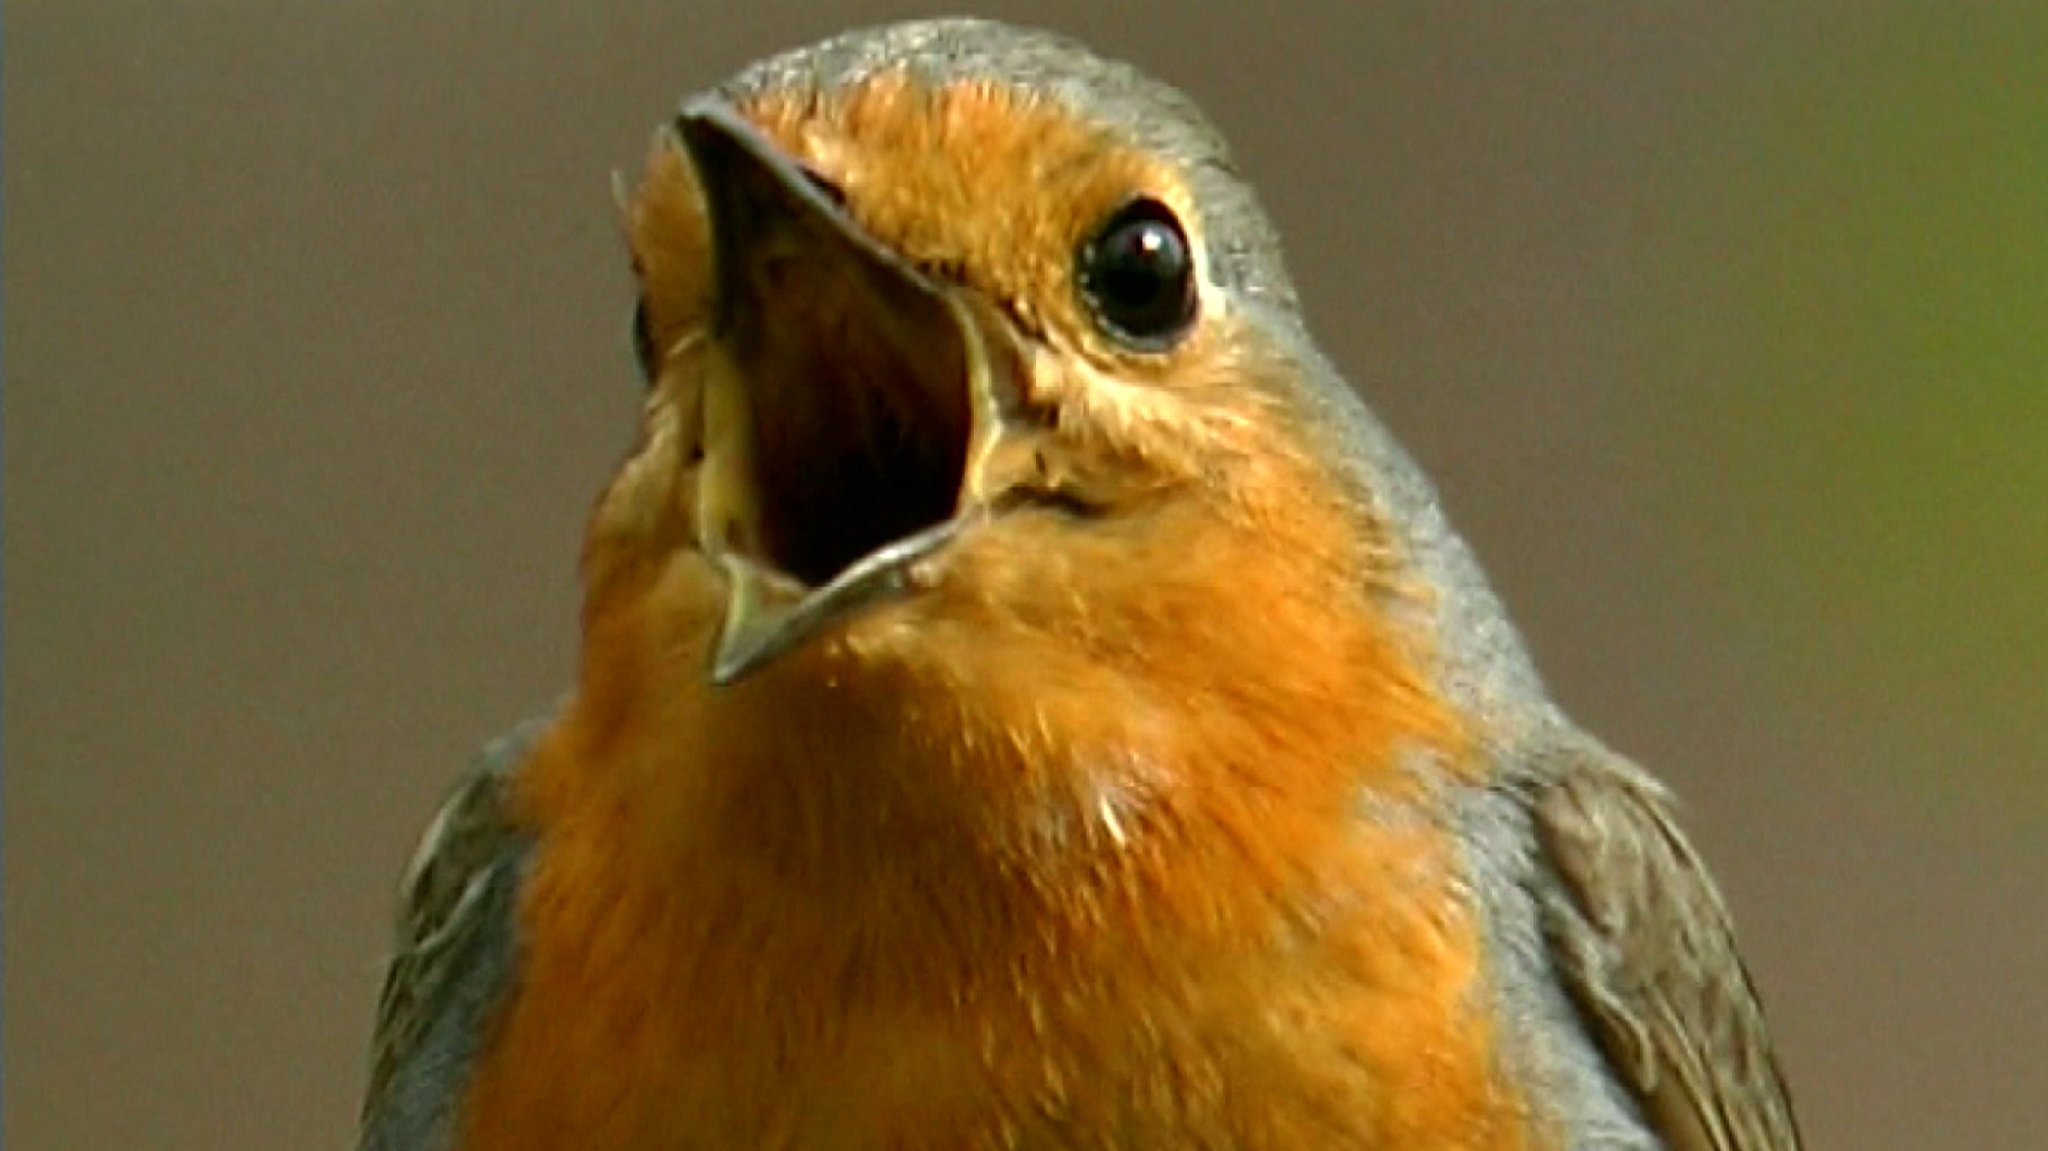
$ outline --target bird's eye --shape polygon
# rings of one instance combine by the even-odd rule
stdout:
[[[1145,350],[1162,350],[1187,329],[1197,312],[1193,260],[1186,234],[1169,208],[1150,198],[1137,198],[1117,210],[1080,249],[1078,275],[1080,290],[1103,325],[1123,341]]]

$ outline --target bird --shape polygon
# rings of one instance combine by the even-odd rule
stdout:
[[[1019,1149],[1793,1151],[1801,1142],[1772,1041],[1725,904],[1659,780],[1576,724],[1555,702],[1431,485],[1309,334],[1271,222],[1214,128],[1177,89],[1051,32],[944,18],[855,31],[758,62],[680,104],[621,203],[642,394],[638,438],[593,506],[581,552],[581,650],[571,691],[477,756],[429,826],[402,880],[397,940],[380,997],[358,1145],[364,1151]]]

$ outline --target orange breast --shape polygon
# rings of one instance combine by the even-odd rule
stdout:
[[[520,912],[525,951],[516,993],[496,1023],[464,1110],[464,1151],[673,1151],[680,1148],[1004,1148],[1484,1149],[1534,1147],[1522,1105],[1496,1063],[1474,914],[1453,887],[1450,845],[1432,821],[1345,814],[1308,864],[1279,866],[1226,849],[1184,860],[1185,880],[1135,879],[1128,900],[1079,879],[1066,891],[1019,892],[990,877],[928,876],[937,891],[883,890],[864,879],[821,879],[792,848],[780,862],[739,843],[790,834],[758,794],[662,868],[634,849],[646,812],[599,788],[548,785],[603,774],[573,759],[604,743],[576,730],[574,717],[541,755],[530,796],[547,829]],[[1169,928],[1129,904],[1147,893],[1199,913]]]

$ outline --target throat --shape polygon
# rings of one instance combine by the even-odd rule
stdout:
[[[1170,784],[1172,747],[1133,737],[1142,724],[1117,733],[1077,733],[1075,743],[1057,752],[1024,729],[978,725],[956,704],[873,674],[855,690],[807,662],[725,690],[689,687],[661,702],[657,692],[609,712],[571,708],[569,728],[592,742],[540,767],[531,818],[546,829],[542,879],[559,872],[564,884],[597,882],[617,896],[584,913],[633,918],[633,922],[566,924],[545,934],[566,939],[633,938],[637,946],[668,951],[678,978],[705,988],[687,996],[706,1010],[733,1010],[733,1024],[760,1014],[942,1009],[943,1004],[1000,998],[1025,969],[1051,980],[1081,979],[1134,938],[1168,932],[1171,919],[1196,916],[1189,887],[1210,887],[1202,902],[1214,905],[1222,886],[1175,870],[1189,861],[1190,813]],[[806,650],[791,659],[821,661],[830,656]],[[733,986],[760,989],[735,998]]]

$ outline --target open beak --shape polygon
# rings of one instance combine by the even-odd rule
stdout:
[[[729,599],[709,672],[715,684],[732,684],[798,646],[847,613],[911,589],[917,562],[941,548],[987,503],[980,497],[1014,388],[1015,342],[1006,325],[976,312],[964,291],[926,276],[863,231],[842,208],[835,188],[801,167],[724,102],[705,98],[683,108],[676,125],[707,205],[715,266],[711,367],[702,392],[702,459],[697,491],[697,544],[730,578]]]

